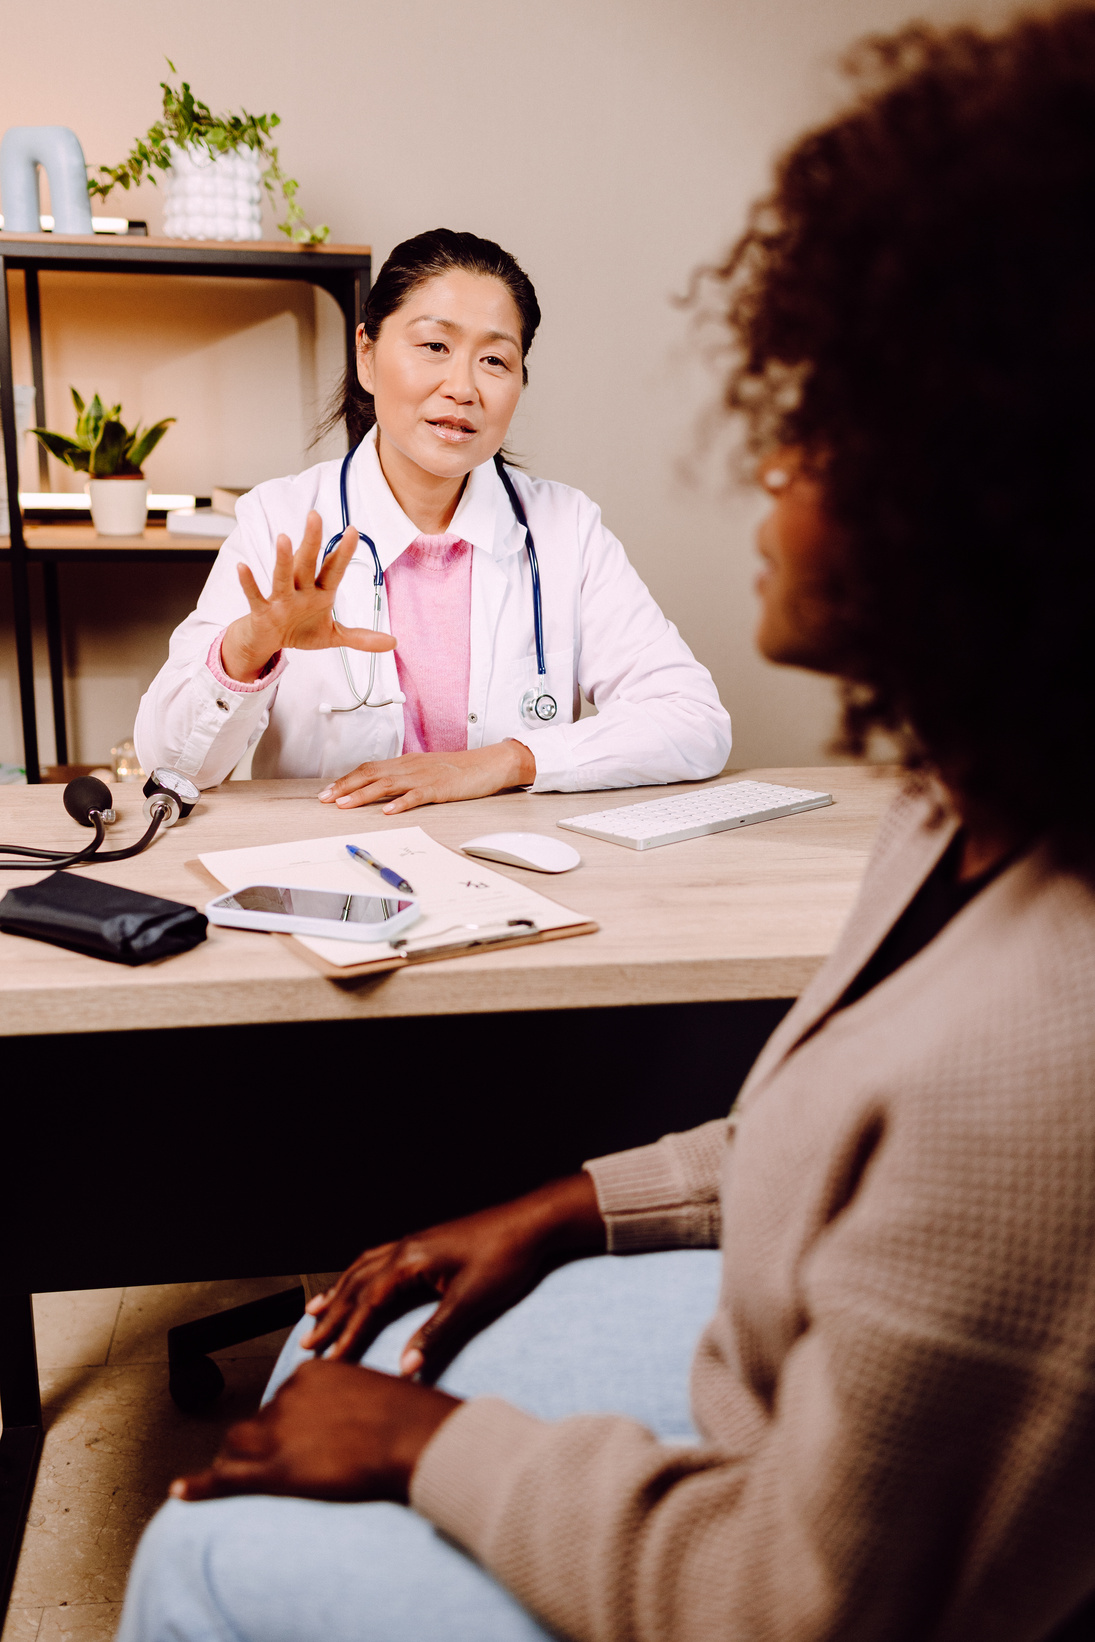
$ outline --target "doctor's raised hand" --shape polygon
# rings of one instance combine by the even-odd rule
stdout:
[[[334,616],[335,595],[356,548],[359,534],[351,526],[316,575],[316,566],[322,540],[322,521],[318,511],[309,511],[300,548],[295,554],[289,536],[281,533],[276,540],[270,597],[263,597],[250,566],[239,563],[238,578],[251,610],[228,626],[221,641],[221,664],[229,677],[247,685],[260,679],[283,649],[327,649],[340,647],[379,652],[392,650],[397,642],[392,636],[362,628],[344,627]]]

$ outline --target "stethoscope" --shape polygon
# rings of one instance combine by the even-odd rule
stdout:
[[[556,700],[546,689],[547,675],[543,636],[542,605],[538,561],[531,529],[521,500],[505,468],[501,455],[496,454],[494,463],[518,524],[523,528],[532,581],[533,619],[537,667],[537,684],[522,695],[519,709],[522,720],[534,726],[551,722],[559,712]],[[339,708],[323,702],[318,709],[323,714],[352,712],[363,706],[379,708],[402,703],[406,697],[397,691],[384,701],[371,701],[375,680],[377,652],[371,653],[367,688],[363,695],[358,695],[345,647],[340,647],[343,669],[353,701],[353,706]],[[347,486],[349,468],[358,446],[343,459],[340,475],[341,530],[328,541],[316,572],[338,545],[350,525]],[[372,556],[374,597],[372,631],[379,632],[384,584],[384,574],[375,543],[365,532],[359,530],[359,538],[368,548]]]

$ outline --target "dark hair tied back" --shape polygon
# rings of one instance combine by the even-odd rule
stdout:
[[[523,383],[528,380],[525,362],[542,315],[532,283],[513,256],[494,243],[470,233],[441,228],[419,234],[397,245],[383,265],[366,301],[363,316],[365,334],[375,343],[385,320],[399,309],[417,289],[430,280],[456,270],[501,280],[513,298],[520,320]],[[348,367],[343,388],[321,428],[325,433],[344,421],[352,449],[370,431],[376,420],[373,398],[360,385],[355,365]]]

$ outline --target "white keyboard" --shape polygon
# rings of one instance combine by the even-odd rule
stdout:
[[[752,781],[739,781],[658,799],[567,818],[556,822],[562,828],[638,850],[649,849],[742,826],[786,816],[833,804],[832,794]]]

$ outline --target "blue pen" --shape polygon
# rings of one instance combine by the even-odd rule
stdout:
[[[349,843],[346,847],[352,858],[367,865],[376,871],[383,880],[398,890],[413,896],[414,891],[408,882],[392,869],[384,866],[363,848]]]

